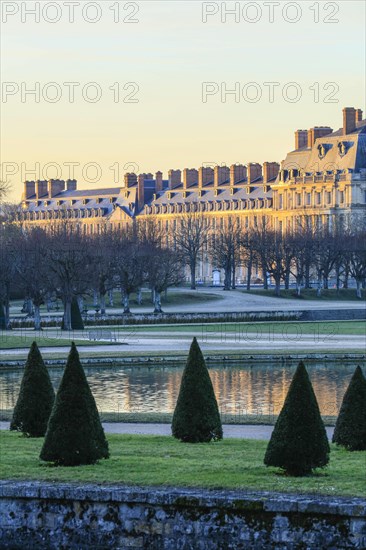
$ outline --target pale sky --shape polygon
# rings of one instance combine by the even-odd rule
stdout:
[[[122,185],[124,171],[150,172],[163,171],[166,178],[169,168],[198,167],[205,164],[224,164],[272,161],[281,161],[293,146],[295,129],[326,125],[338,130],[342,123],[342,108],[348,106],[365,109],[365,2],[348,0],[335,2],[212,2],[163,0],[136,2],[110,1],[6,2],[2,0],[1,76],[2,80],[1,114],[1,152],[2,172],[13,184],[13,200],[20,198],[23,179],[69,178],[68,163],[80,163],[73,171],[81,189]],[[240,11],[224,20],[223,7],[234,9],[237,3]],[[97,171],[87,163],[100,165],[100,180],[91,183]],[[70,82],[79,83],[74,89],[74,103],[69,101]],[[25,91],[40,88],[39,102]],[[204,102],[201,94],[205,82],[211,92]],[[38,9],[39,5],[39,23],[27,10]],[[225,89],[236,90],[240,97],[225,95]],[[101,95],[99,102],[87,102],[94,98],[97,89]],[[120,102],[113,100],[119,82]],[[58,163],[59,171],[52,166],[45,170],[48,163]],[[114,22],[118,5],[120,22]],[[128,95],[137,102],[123,102]],[[72,7],[74,11],[74,22],[69,22]],[[61,95],[59,101],[51,102],[57,93]],[[270,99],[270,87],[274,90],[274,99]],[[213,12],[203,21],[205,11]],[[94,24],[84,19],[98,19]]]

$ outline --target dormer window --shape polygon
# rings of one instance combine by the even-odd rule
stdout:
[[[323,159],[326,155],[327,151],[327,147],[323,144],[319,144],[317,148],[318,150],[318,155],[319,159]]]
[[[338,148],[338,155],[342,157],[346,155],[348,150],[348,147],[346,142],[339,142],[337,146]]]

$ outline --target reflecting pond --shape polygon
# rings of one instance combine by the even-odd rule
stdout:
[[[85,371],[99,410],[105,412],[170,412],[174,410],[184,365],[179,366],[119,367],[86,367]],[[296,367],[295,363],[289,366],[248,364],[214,365],[209,370],[221,412],[231,414],[277,414],[281,408]],[[357,364],[313,363],[307,367],[319,404],[321,413],[325,415],[336,415],[338,411],[345,391]],[[22,375],[22,370],[0,372],[0,409],[12,409],[17,399]],[[59,386],[63,369],[50,369],[50,375],[55,388]]]

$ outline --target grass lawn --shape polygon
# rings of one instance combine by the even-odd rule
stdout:
[[[208,444],[184,444],[170,437],[156,436],[108,435],[111,454],[111,458],[95,465],[69,468],[61,467],[56,468],[41,464],[38,458],[43,439],[27,439],[17,433],[0,431],[1,454],[0,459],[1,479],[12,479],[132,484],[141,485],[157,485],[262,490],[303,493],[315,493],[337,495],[364,496],[366,487],[365,474],[366,452],[349,453],[332,445],[331,457],[329,466],[306,478],[290,478],[283,475],[275,468],[268,468],[263,465],[263,458],[267,443],[263,441],[230,439]]]
[[[192,291],[188,290],[180,291],[168,290],[167,297],[165,297],[164,291],[161,295],[161,301],[162,305],[166,304],[173,305],[182,305],[199,303],[220,300],[222,296],[212,293],[198,291],[200,290]],[[131,308],[147,307],[150,304],[153,310],[153,304],[151,301],[151,293],[148,291],[142,291],[142,303],[140,307],[137,302],[137,298],[136,294],[131,294],[130,299],[130,304]],[[120,308],[122,307],[121,300],[121,294],[118,292],[114,292],[113,296],[114,302],[114,307]],[[92,304],[89,309],[93,309]],[[108,305],[108,297],[106,301]]]
[[[362,301],[356,295],[356,288],[348,289],[341,289],[338,291],[335,289],[323,289],[319,298],[317,295],[317,289],[301,289],[301,293],[300,297],[296,295],[296,290],[292,288],[293,289],[281,289],[279,298],[295,299],[302,300],[314,300],[355,301]],[[273,288],[267,290],[263,289],[253,289],[249,291],[245,291],[245,293],[253,294],[270,297],[278,297]],[[362,300],[366,300],[366,290],[361,290]]]
[[[290,321],[286,322],[276,321],[270,322],[252,322],[224,323],[220,322],[214,323],[204,323],[175,325],[160,325],[132,326],[115,329],[123,335],[124,330],[132,335],[135,333],[158,333],[160,337],[166,333],[196,333],[198,337],[203,334],[208,336],[220,336],[221,333],[228,335],[254,333],[265,336],[269,334],[277,334],[286,336],[288,334],[313,334],[336,335],[361,335],[366,334],[365,321],[340,321],[310,322]]]
[[[165,298],[165,293],[162,293],[161,298],[162,304],[176,305],[187,304],[192,304],[220,300],[221,296],[213,293],[205,292],[201,292],[199,289],[195,291],[186,290],[182,291],[168,290],[167,298]],[[135,293],[130,295],[130,306],[133,310],[151,305],[153,311],[153,304],[151,301],[151,293],[147,291],[142,291],[142,302],[141,306],[137,302],[137,297]],[[109,300],[107,295],[106,300],[107,309],[112,310],[115,308],[121,309],[123,307],[121,301],[121,293],[115,291],[113,294],[114,305],[112,309],[109,305]],[[23,300],[12,300],[11,305],[13,309],[12,314],[15,315],[20,315],[23,304]],[[93,304],[93,297],[84,299],[84,304],[90,313],[94,313],[95,307]],[[47,309],[46,304],[40,307],[41,314],[47,314]],[[63,311],[62,304],[59,303],[59,309],[58,314],[62,315]],[[52,310],[52,312],[56,314],[56,309]]]
[[[52,337],[51,332],[49,335],[39,336],[35,333],[33,334],[15,335],[2,332],[0,336],[0,349],[6,349],[29,348],[33,341],[35,340],[39,347],[53,347],[70,346],[73,338]],[[76,346],[94,346],[99,343],[90,340],[74,339]],[[103,341],[103,345],[115,344],[115,342]],[[87,337],[87,330],[85,335]]]

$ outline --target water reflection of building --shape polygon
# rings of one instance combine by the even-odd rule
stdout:
[[[105,412],[170,412],[174,410],[179,391],[183,367],[151,368],[116,368],[96,370],[92,368],[86,368],[86,373],[99,410]],[[240,414],[278,414],[284,402],[296,365],[291,367],[247,365],[242,366],[211,367],[209,371],[220,409],[223,413]],[[356,365],[325,366],[320,364],[307,367],[322,414],[335,415],[338,410]],[[14,407],[19,391],[23,370],[13,372],[1,372],[0,377],[0,408],[6,410]],[[62,374],[61,369],[53,369],[50,374],[54,387],[58,387]]]

